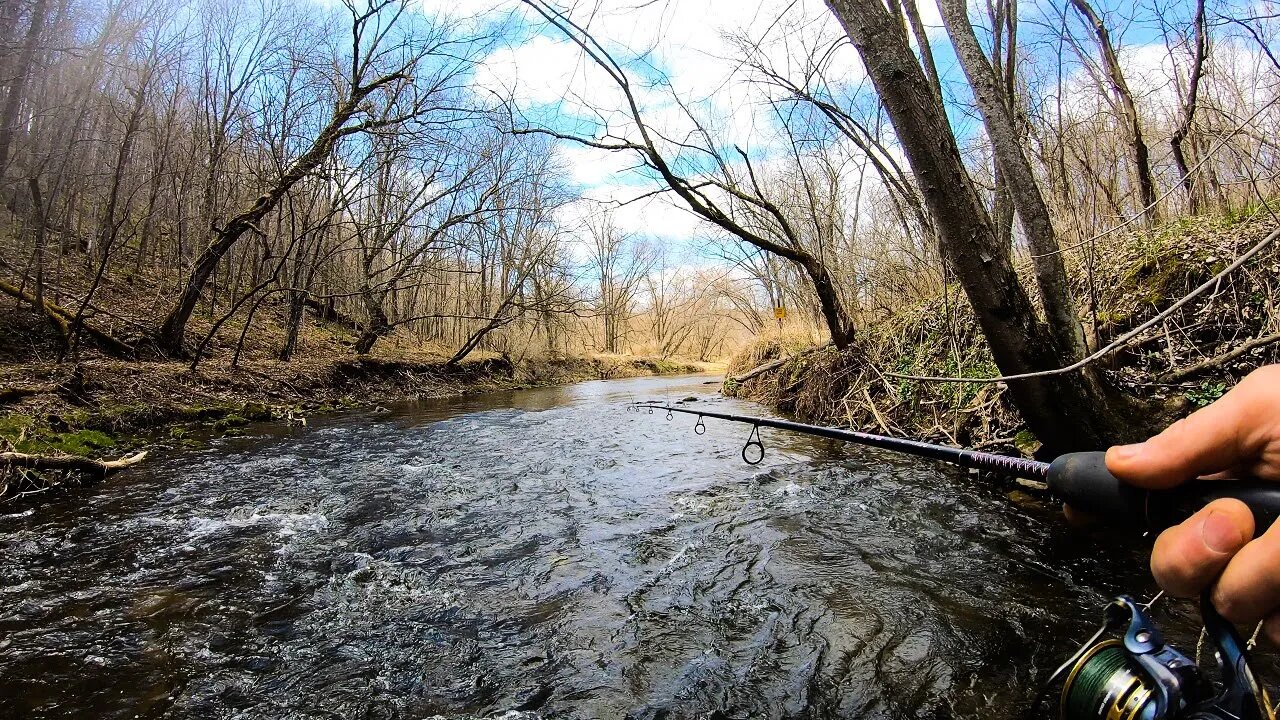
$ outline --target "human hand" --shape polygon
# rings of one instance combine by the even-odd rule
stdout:
[[[1256,369],[1225,395],[1143,443],[1109,448],[1106,457],[1108,469],[1116,476],[1138,486],[1153,489],[1168,488],[1198,477],[1252,477],[1280,482],[1280,364]],[[1172,595],[1191,597],[1216,581],[1211,597],[1215,607],[1227,619],[1244,624],[1265,620],[1264,629],[1273,642],[1280,643],[1280,521],[1255,540],[1253,515],[1244,503],[1234,499],[1219,499],[1209,504],[1182,523],[1165,530],[1156,541],[1151,558],[1151,570],[1158,583]]]

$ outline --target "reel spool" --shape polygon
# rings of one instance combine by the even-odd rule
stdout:
[[[1113,638],[1096,644],[1073,667],[1064,683],[1060,699],[1061,717],[1065,720],[1154,720],[1157,708],[1152,689],[1124,652],[1123,643]]]
[[[1206,596],[1200,602],[1206,632],[1215,647],[1219,666],[1218,681],[1212,681],[1193,660],[1166,643],[1145,610],[1126,595],[1107,605],[1103,627],[1050,677],[1032,708],[1033,715],[1058,679],[1063,678],[1059,701],[1059,720],[1275,720],[1268,698],[1249,665],[1247,650],[1233,626],[1216,612]]]

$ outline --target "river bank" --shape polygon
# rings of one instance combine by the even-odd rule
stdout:
[[[192,443],[192,434],[234,435],[251,422],[268,421],[303,425],[308,418],[341,410],[378,407],[402,401],[567,384],[588,380],[699,373],[718,369],[711,364],[615,355],[529,358],[517,361],[493,357],[450,365],[440,358],[404,356],[400,357],[334,357],[288,361],[255,360],[234,366],[214,358],[192,371],[186,362],[90,359],[73,365],[34,361],[0,364],[0,449],[39,455],[69,455],[97,458],[116,457],[143,447],[173,447]],[[61,480],[11,469],[0,476],[9,489],[0,493],[0,500],[16,493],[42,489]]]
[[[735,356],[727,371],[726,394],[767,404],[799,419],[978,448],[1033,455],[1040,446],[1010,401],[1004,383],[915,381],[900,376],[987,378],[1000,375],[962,292],[953,284],[936,296],[905,304],[886,316],[867,321],[853,346],[843,351],[806,342],[804,338],[762,340]],[[1152,402],[1157,427],[1217,398],[1257,366],[1280,362],[1280,252],[1273,246],[1099,363],[1110,384],[1120,392]],[[1096,350],[1127,334],[1208,281],[1276,227],[1272,215],[1256,208],[1233,216],[1185,218],[1159,227],[1108,239],[1092,250],[1094,257],[1070,255],[1068,265],[1089,349]]]

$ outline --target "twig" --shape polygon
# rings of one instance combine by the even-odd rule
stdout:
[[[885,434],[893,434],[888,424],[878,409],[871,396],[868,387],[864,386],[863,391],[867,404],[881,429]]]
[[[1269,345],[1280,341],[1280,332],[1269,335],[1255,338],[1228,352],[1167,374],[1160,378],[1161,383],[1176,383],[1207,370],[1217,368],[1227,364],[1255,349]]]
[[[982,450],[984,449],[998,446],[1013,445],[1016,440],[1016,436],[1008,436],[1010,437],[993,438],[974,445],[971,448],[975,450]]]

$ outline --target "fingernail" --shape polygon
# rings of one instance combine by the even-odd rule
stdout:
[[[1221,554],[1235,552],[1243,543],[1243,537],[1229,515],[1215,510],[1210,512],[1203,522],[1201,530],[1203,543],[1211,550]]]
[[[1138,443],[1134,444],[1122,445],[1112,447],[1110,452],[1116,459],[1123,460],[1129,460],[1139,455],[1145,447],[1145,443]]]

